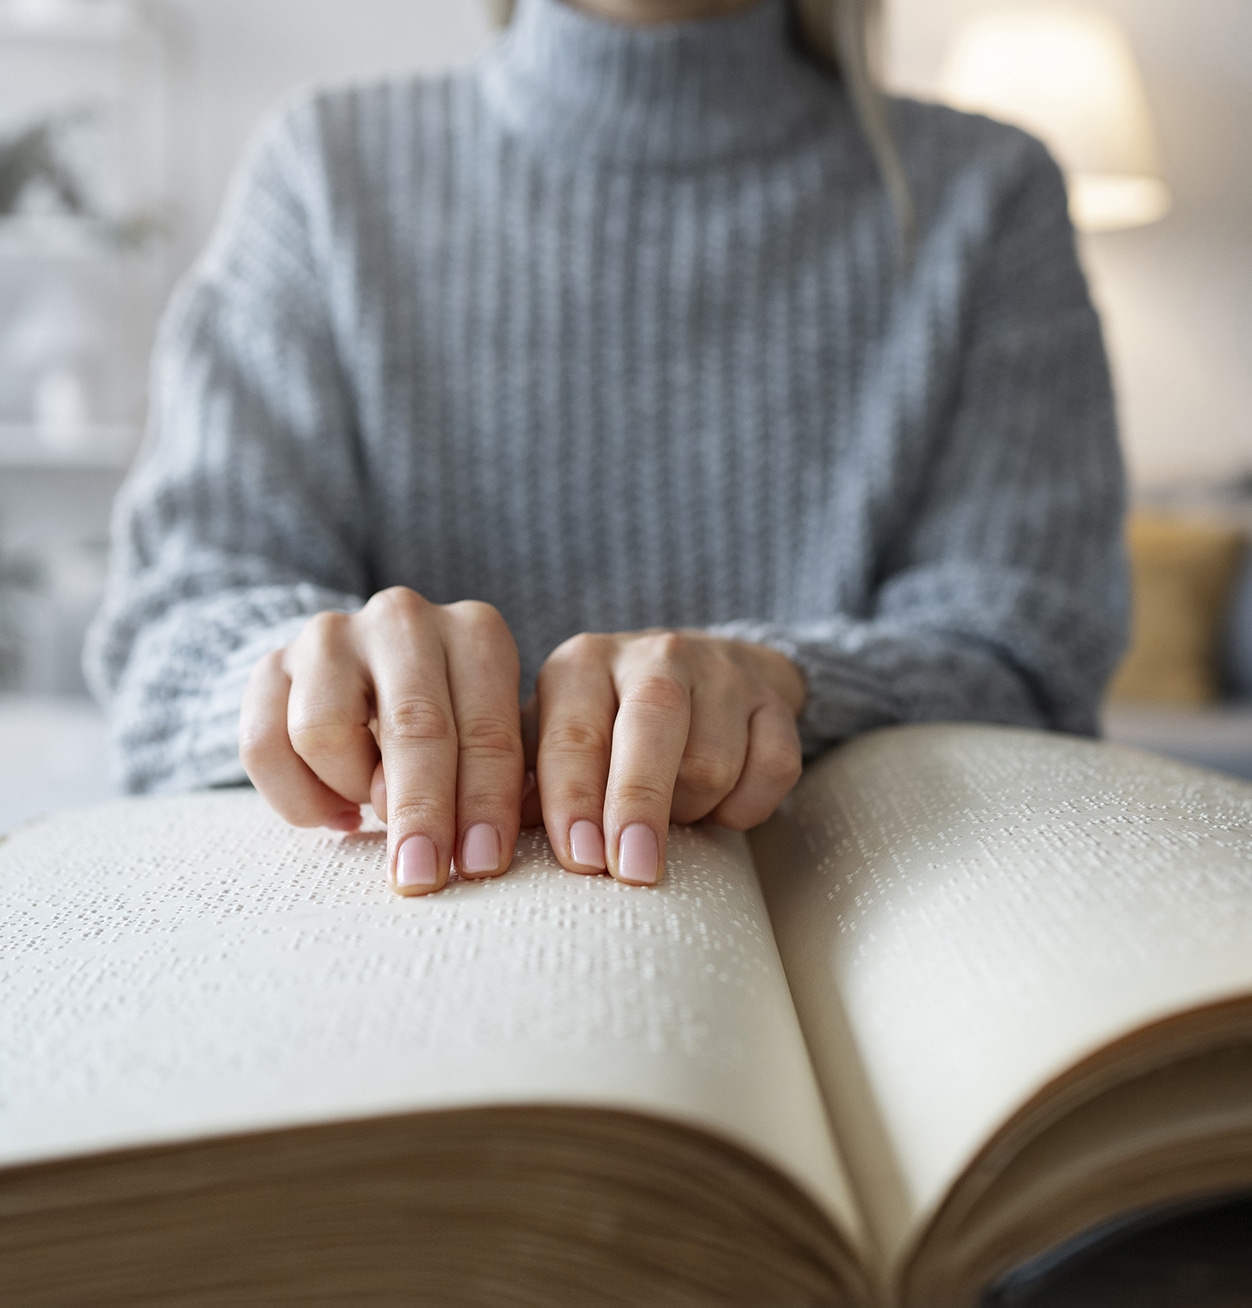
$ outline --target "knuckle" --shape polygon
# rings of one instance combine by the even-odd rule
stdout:
[[[344,717],[328,715],[296,716],[289,725],[288,734],[293,747],[302,758],[319,757],[343,753],[352,746],[359,728],[355,723]]]
[[[798,745],[775,745],[761,751],[753,760],[754,771],[765,780],[775,785],[789,789],[799,780],[803,770],[803,760]]]
[[[432,606],[420,595],[408,587],[394,586],[376,593],[367,603],[364,610],[369,616],[385,623],[413,623],[424,617]]]
[[[725,657],[716,656],[706,661],[700,672],[702,685],[707,689],[711,696],[718,700],[740,701],[743,694],[746,678],[742,667],[732,660]]]
[[[241,761],[249,776],[253,778],[268,771],[282,756],[282,744],[273,733],[264,729],[258,724],[249,723],[245,718],[240,725],[239,752]]]
[[[601,757],[607,756],[611,749],[610,737],[601,727],[586,721],[575,720],[555,724],[545,732],[542,743],[545,749],[588,756]]]
[[[421,832],[436,837],[451,825],[451,813],[430,800],[396,800],[389,796],[388,809],[388,828],[396,833]]]
[[[690,636],[679,631],[665,630],[656,632],[647,638],[649,651],[652,657],[661,662],[668,664],[683,663],[691,657],[693,643]]]
[[[547,797],[550,801],[572,813],[598,813],[603,809],[605,797],[602,789],[584,779],[570,778],[562,781],[555,795]]]
[[[631,778],[620,781],[615,788],[615,801],[618,806],[628,812],[644,812],[669,811],[673,798],[672,790],[660,781],[646,778]]]
[[[285,674],[285,661],[287,653],[286,648],[280,648],[271,651],[260,658],[254,666],[252,673],[252,680],[275,674]]]
[[[456,740],[457,734],[449,710],[437,700],[422,696],[409,696],[389,703],[380,714],[380,732],[386,738],[405,743],[442,743]]]
[[[241,720],[241,729],[249,725],[251,719],[262,715],[265,705],[273,696],[273,687],[286,677],[284,664],[285,650],[277,650],[264,655],[255,662],[250,669],[240,708]]]
[[[655,672],[644,675],[630,688],[623,698],[623,703],[656,710],[669,714],[683,713],[688,709],[690,697],[688,689],[677,678],[665,673]]]
[[[602,661],[607,638],[599,633],[581,632],[562,642],[550,655],[548,662],[562,663],[580,667]]]
[[[487,757],[512,760],[521,756],[522,750],[519,733],[507,723],[496,718],[482,717],[469,720],[458,725],[458,737],[461,751]]]
[[[343,636],[350,619],[348,614],[331,611],[323,611],[310,618],[298,635],[301,642],[312,646],[317,650],[323,650],[335,647],[342,643]]]
[[[465,600],[445,606],[445,612],[475,635],[487,639],[499,639],[504,638],[512,641],[511,632],[503,616],[495,606],[483,601]]]
[[[738,772],[732,761],[725,753],[712,751],[693,751],[685,756],[681,762],[679,776],[683,785],[700,793],[724,795],[733,787],[738,778]]]

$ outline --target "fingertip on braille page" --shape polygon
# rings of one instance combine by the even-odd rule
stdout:
[[[607,863],[603,833],[598,825],[591,821],[583,819],[572,824],[569,837],[571,861],[580,866],[601,871],[607,870]]]
[[[632,884],[643,885],[654,885],[659,882],[661,873],[658,837],[650,827],[640,823],[629,826],[622,832],[619,843],[618,870],[618,879]]]
[[[344,811],[328,822],[327,826],[333,830],[349,833],[357,831],[362,823],[362,816],[358,807]]]
[[[395,871],[395,886],[401,892],[419,892],[435,888],[439,881],[439,870],[438,855],[434,842],[427,836],[416,835],[408,838],[402,843],[397,853]]]
[[[461,858],[457,867],[462,874],[472,876],[498,872],[501,860],[501,843],[499,835],[494,827],[486,823],[477,823],[468,830],[463,840]]]

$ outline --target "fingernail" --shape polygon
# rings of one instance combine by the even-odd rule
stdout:
[[[396,883],[398,887],[431,887],[437,884],[439,879],[438,856],[434,842],[425,836],[417,835],[409,838],[399,847],[396,863]]]
[[[602,832],[596,824],[588,820],[578,820],[571,826],[569,836],[572,861],[582,866],[602,870],[607,868],[604,839]]]
[[[478,874],[497,871],[500,861],[500,841],[496,829],[489,824],[479,823],[470,828],[464,837],[460,870],[467,874]]]
[[[331,829],[342,832],[354,832],[360,827],[362,819],[360,809],[349,809],[340,814],[326,825]]]
[[[657,837],[650,827],[643,824],[634,824],[622,832],[619,844],[619,879],[632,883],[646,885],[656,884],[659,879],[659,847]]]
[[[521,800],[523,804],[533,794],[537,787],[537,777],[535,771],[531,770],[527,770],[524,776],[523,786]]]

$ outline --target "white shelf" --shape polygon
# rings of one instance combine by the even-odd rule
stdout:
[[[0,0],[0,42],[42,42],[99,45],[115,45],[129,38],[137,28],[138,21],[132,7],[122,0],[34,0]]]
[[[113,257],[118,252],[106,242],[101,224],[95,221],[62,214],[51,214],[38,216],[19,215],[0,219],[0,260],[31,260],[80,261]]]
[[[0,424],[0,468],[23,469],[106,471],[123,472],[128,467],[139,439],[138,429],[122,424],[93,426],[74,433],[51,438],[34,427]]]

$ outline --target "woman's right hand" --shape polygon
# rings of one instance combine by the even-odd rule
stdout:
[[[508,870],[519,834],[524,767],[519,701],[520,666],[516,644],[502,616],[490,605],[470,601],[440,606],[401,586],[378,593],[357,613],[324,612],[311,619],[290,645],[263,658],[253,671],[241,709],[240,754],[249,777],[265,800],[292,825],[354,831],[361,823],[360,806],[369,801],[388,827],[389,868],[393,886],[403,895],[427,894],[445,886],[454,856],[461,876],[496,876]]]

